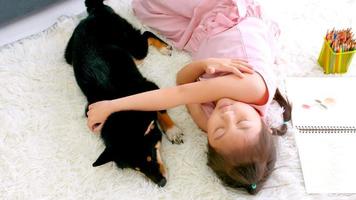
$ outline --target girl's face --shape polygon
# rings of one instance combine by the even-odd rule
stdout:
[[[258,134],[261,130],[262,126],[261,122],[261,118],[258,112],[252,107],[248,104],[236,101],[226,98],[220,100],[216,103],[216,107],[208,120],[207,126],[208,138],[210,145],[220,153],[227,155],[235,149],[238,148],[243,148],[246,144],[250,144],[254,142],[257,142]]]

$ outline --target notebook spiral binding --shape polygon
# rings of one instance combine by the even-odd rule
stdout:
[[[356,126],[296,126],[300,133],[356,133]]]

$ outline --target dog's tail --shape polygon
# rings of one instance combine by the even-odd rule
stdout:
[[[87,8],[87,12],[89,13],[98,8],[101,8],[103,5],[104,7],[104,5],[103,1],[105,0],[85,0],[85,4]]]

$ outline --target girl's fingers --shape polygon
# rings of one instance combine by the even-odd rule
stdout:
[[[87,114],[88,118],[87,125],[89,129],[93,132],[94,132],[94,130],[97,126],[94,122],[90,117],[90,115],[91,111],[88,111]],[[100,125],[99,123],[98,125]]]
[[[86,114],[88,116],[90,116],[91,110],[90,106],[89,105],[88,110]]]
[[[93,128],[89,120],[88,119],[87,125],[91,132],[92,130],[93,132]]]
[[[232,63],[241,65],[248,66],[252,68],[253,68],[249,63],[247,60],[241,59],[232,59],[231,61]]]
[[[210,65],[207,69],[207,73],[212,74],[214,74],[216,70],[214,67],[210,67]]]
[[[243,66],[253,69],[253,66],[247,63],[241,62],[237,62],[239,63],[233,63],[236,65]]]
[[[249,62],[245,59],[232,59],[232,62],[243,62],[247,63]]]
[[[253,66],[250,65],[246,63],[240,62],[236,62],[238,63],[232,63],[232,66],[236,68],[246,70],[244,71],[249,72],[253,73]]]
[[[210,66],[206,69],[206,73],[211,74],[213,74],[219,72],[228,72],[232,73],[241,78],[243,78],[246,76],[242,73],[247,73],[252,74],[254,73],[254,69],[253,71],[252,66],[244,62],[241,62],[241,60],[236,60],[236,62],[231,62],[231,59],[229,62],[221,63],[218,65],[214,66]]]
[[[244,72],[252,74],[254,73],[254,70],[248,67],[244,66],[240,66],[240,68],[239,69]]]
[[[103,125],[102,123],[97,123],[93,125],[93,132],[95,133],[99,133]]]
[[[237,68],[233,68],[233,71],[232,72],[236,75],[241,78],[244,78],[245,77],[243,73],[239,70]]]
[[[93,103],[88,106],[88,110],[89,110],[96,106],[99,102],[94,102],[96,103]]]
[[[88,126],[91,131],[95,133],[98,133],[101,129],[102,125],[103,124],[99,123],[88,122]]]
[[[209,72],[211,72],[211,74],[218,72],[228,72],[235,73],[234,70],[235,69],[237,68],[231,66],[225,65],[227,66],[223,65],[219,67],[210,67],[213,69]]]

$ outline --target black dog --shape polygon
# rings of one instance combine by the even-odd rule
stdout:
[[[102,100],[113,99],[151,90],[158,89],[157,85],[142,76],[136,66],[135,60],[141,60],[147,56],[149,44],[153,44],[162,52],[170,52],[171,48],[151,32],[146,32],[142,34],[124,19],[119,16],[109,7],[103,4],[103,0],[86,0],[85,4],[87,8],[88,15],[75,29],[66,47],[65,56],[67,63],[73,65],[76,81],[87,98],[89,104]],[[166,171],[159,153],[162,134],[157,125],[157,120],[162,129],[173,143],[181,143],[182,132],[174,124],[165,111],[152,112],[126,111],[115,113],[109,116],[102,129],[101,136],[106,146],[104,151],[92,166],[98,166],[113,161],[121,168],[129,167],[140,171],[160,186],[164,186],[166,182]]]

